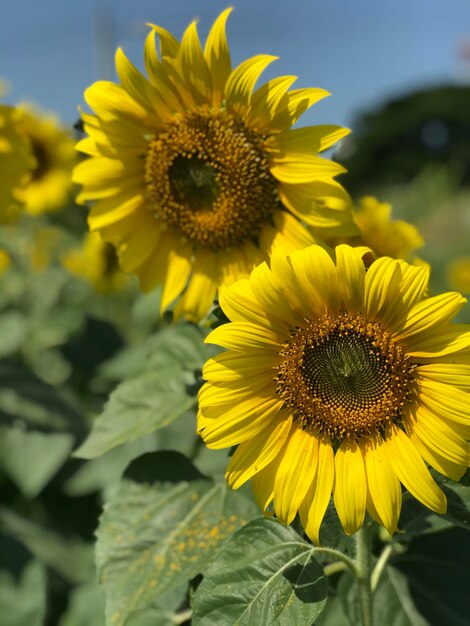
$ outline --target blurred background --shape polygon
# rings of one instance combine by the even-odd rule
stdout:
[[[86,234],[86,209],[73,204],[74,190],[67,188],[57,208],[31,204],[19,223],[0,227],[0,618],[2,626],[104,626],[103,599],[94,577],[93,542],[99,512],[130,460],[147,451],[170,447],[188,455],[202,472],[223,475],[226,454],[201,449],[193,436],[194,414],[192,410],[168,427],[116,448],[92,462],[69,458],[114,388],[144,367],[148,349],[166,357],[171,347],[193,365],[200,357],[200,336],[174,336],[171,326],[158,317],[159,293],[140,295],[135,279],[118,273],[114,252]],[[264,75],[298,74],[298,86],[322,87],[333,93],[301,117],[301,124],[336,124],[348,126],[353,131],[330,156],[344,164],[349,172],[340,179],[355,200],[371,195],[393,207],[392,218],[413,223],[425,242],[409,260],[431,263],[433,291],[455,289],[470,294],[470,2],[466,0],[396,0],[392,3],[363,0],[236,0],[227,28],[233,64],[260,52],[280,56]],[[82,0],[78,2],[17,0],[0,4],[0,78],[4,84],[2,103],[28,102],[61,118],[68,140],[48,122],[30,121],[29,134],[48,147],[55,143],[70,156],[84,89],[97,79],[114,80],[114,51],[119,45],[140,69],[147,21],[160,24],[179,38],[191,19],[200,17],[199,34],[204,39],[215,17],[227,6],[226,0]],[[135,622],[135,626],[167,626],[168,621]],[[142,397],[143,410],[154,410],[151,397]],[[53,187],[49,185],[34,196],[45,200]],[[468,303],[458,319],[470,322]]]

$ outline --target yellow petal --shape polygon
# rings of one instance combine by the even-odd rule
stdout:
[[[304,248],[313,244],[318,243],[313,236],[299,221],[286,211],[280,210],[275,210],[273,214],[273,225],[268,223],[263,226],[259,236],[259,244],[261,249],[270,257],[277,246],[282,246],[287,254],[296,250]]]
[[[304,430],[295,423],[282,454],[282,460],[277,471],[274,486],[274,507],[276,515],[283,523],[290,524],[295,517],[315,476],[318,458],[318,438]]]
[[[241,402],[238,406],[222,413],[216,418],[210,418],[198,417],[198,430],[209,448],[218,449],[229,447],[240,443],[256,436],[266,428],[270,429],[272,421],[282,407],[283,403],[274,397],[262,400],[255,398]]]
[[[207,360],[204,365],[202,374],[204,379],[208,381],[217,382],[249,381],[251,377],[262,372],[267,377],[273,379],[276,373],[274,367],[279,363],[281,359],[273,359],[272,355],[266,355],[249,352],[244,354],[229,352],[224,352]]]
[[[427,380],[445,384],[453,385],[464,390],[470,390],[470,365],[460,364],[446,364],[435,363],[427,365],[420,365],[415,369],[415,373]]]
[[[413,346],[408,348],[409,354],[420,360],[429,359],[435,360],[445,357],[442,362],[459,363],[468,363],[470,343],[470,332],[467,324],[453,324],[436,332],[423,333],[419,338],[413,337]]]
[[[253,89],[260,75],[268,65],[274,61],[277,57],[266,55],[258,55],[244,61],[230,74],[225,87],[225,97],[227,109],[238,113],[243,114],[247,109]]]
[[[157,128],[163,126],[164,121],[171,119],[172,113],[161,99],[158,93],[139,71],[127,58],[120,47],[116,53],[116,70],[123,87],[126,91],[146,112],[149,119],[154,123]]]
[[[344,167],[337,163],[321,157],[309,154],[290,154],[286,156],[278,158],[274,156],[270,170],[272,175],[278,180],[284,183],[308,183],[320,180],[328,180],[341,173],[346,171]]]
[[[349,129],[331,125],[320,125],[285,131],[269,137],[266,144],[270,152],[277,156],[296,154],[308,154],[320,152],[330,147],[342,138],[350,133]]]
[[[404,262],[400,262],[402,270],[402,278],[401,287],[402,295],[401,297],[404,308],[409,309],[422,300],[426,293],[428,286],[430,271],[429,267],[419,267],[410,265]]]
[[[229,319],[234,322],[248,322],[257,325],[271,327],[276,332],[286,331],[288,327],[279,320],[274,325],[272,317],[267,312],[263,310],[260,303],[254,294],[249,279],[244,279],[238,281],[232,285],[222,288],[219,297],[220,306]]]
[[[215,329],[206,337],[205,342],[215,344],[232,350],[245,352],[248,349],[256,349],[267,350],[271,353],[277,353],[280,347],[278,338],[276,334],[268,329],[242,322],[236,322],[222,325]]]
[[[157,223],[151,214],[146,211],[141,211],[138,226],[134,231],[128,233],[123,244],[118,248],[119,263],[123,270],[130,273],[134,271],[145,262],[155,248],[160,237],[161,225]]]
[[[313,105],[322,99],[330,95],[328,91],[316,88],[302,88],[300,89],[292,90],[285,99],[282,100],[277,108],[276,114],[272,118],[270,126],[272,130],[276,130],[280,131],[287,130],[294,125],[301,115]]]
[[[458,313],[467,300],[458,293],[454,292],[449,292],[437,296],[428,298],[416,304],[408,314],[405,323],[396,336],[398,341],[405,341],[413,350],[414,340],[418,341],[430,331],[437,330],[438,327],[447,323]]]
[[[346,310],[351,310],[357,313],[361,312],[363,299],[365,274],[366,274],[364,262],[354,249],[347,245],[340,245],[336,247],[336,262],[338,273],[338,284]]]
[[[180,46],[179,42],[177,40],[170,32],[159,26],[151,23],[147,23],[148,26],[154,30],[159,37],[160,43],[160,53],[162,58],[167,57],[171,59],[176,57],[178,54]]]
[[[420,392],[419,396],[422,403],[429,407],[430,410],[439,415],[440,414],[449,419],[458,423],[468,426],[470,425],[470,409],[469,394],[451,385],[443,384],[438,382],[421,379],[419,382]]]
[[[230,460],[225,477],[228,483],[233,489],[237,489],[258,472],[275,459],[277,455],[286,442],[292,423],[292,418],[286,411],[280,411],[270,424],[269,429],[266,429],[255,438],[240,444]]]
[[[227,19],[233,9],[230,7],[223,11],[215,21],[207,37],[204,51],[204,55],[212,78],[213,90],[213,98],[212,102],[213,106],[217,107],[221,104],[223,97],[225,85],[231,72],[231,64],[230,53],[226,37],[225,28]]]
[[[196,22],[194,21],[188,27],[184,33],[182,38],[180,51],[181,59],[181,69],[186,82],[190,85],[190,89],[200,104],[209,104],[212,100],[212,80],[207,63],[202,50],[197,30]]]
[[[335,457],[335,478],[333,492],[335,507],[346,534],[350,535],[355,533],[362,526],[365,516],[367,489],[365,468],[362,453],[356,442],[344,440],[336,452]]]
[[[323,229],[328,229],[328,236],[358,236],[359,231],[353,220],[351,208],[351,200],[348,193],[333,179],[327,182],[323,181],[316,181],[312,183],[296,184],[281,183],[278,188],[278,195],[285,207],[289,209],[292,213],[308,224]]]
[[[414,432],[412,427],[409,423],[405,423],[405,429],[410,440],[418,452],[429,465],[442,474],[456,481],[459,481],[465,473],[468,467],[454,463],[447,458],[427,446]]]
[[[257,372],[250,380],[244,381],[244,385],[223,382],[206,384],[200,389],[198,396],[199,405],[205,417],[217,416],[220,412],[220,406],[224,405],[226,411],[233,407],[226,405],[235,405],[243,401],[248,400],[254,397],[261,399],[265,399],[275,396],[273,377],[268,377],[262,372]],[[210,410],[214,407],[214,411]]]
[[[201,249],[197,254],[194,263],[191,277],[189,283],[183,296],[175,309],[175,320],[182,316],[191,321],[197,323],[207,315],[214,301],[220,281],[220,275],[218,266],[214,262],[214,255],[210,252]]]
[[[396,532],[401,509],[402,501],[401,485],[394,471],[387,454],[382,445],[383,442],[380,436],[360,443],[361,448],[365,461],[368,488],[374,508],[381,522],[390,534]]]
[[[327,312],[332,313],[337,312],[339,305],[339,291],[337,281],[337,273],[336,268],[331,258],[325,250],[319,246],[310,246],[308,248],[294,252],[290,256],[290,260],[294,271],[302,290],[303,297],[309,300],[311,310],[315,311],[320,315]]]
[[[170,249],[167,258],[166,269],[163,286],[163,290],[161,300],[161,314],[178,296],[183,290],[188,280],[191,270],[191,262],[184,249]]]
[[[246,122],[249,127],[268,134],[272,132],[271,122],[279,107],[288,102],[288,96],[287,91],[297,78],[296,76],[280,76],[269,81],[258,88],[252,95],[248,111],[245,118]]]
[[[400,481],[412,495],[426,506],[437,513],[446,513],[447,503],[445,495],[432,478],[422,458],[405,433],[395,426],[387,427],[385,438],[384,451],[388,456],[394,471]]]
[[[364,312],[368,319],[380,321],[384,323],[387,327],[401,327],[402,319],[406,312],[402,308],[400,301],[400,287],[402,275],[400,263],[396,260],[384,257],[373,262],[366,273],[364,289]]]
[[[330,440],[326,437],[319,438],[318,461],[318,465],[314,480],[309,489],[299,510],[302,523],[306,533],[317,546],[320,542],[319,537],[320,527],[330,500],[334,481],[335,467],[333,448]]]
[[[466,441],[453,429],[443,420],[436,416],[433,412],[428,410],[424,407],[420,407],[415,416],[410,416],[406,419],[412,424],[414,433],[430,448],[451,461],[466,467],[469,461],[469,447]]]
[[[88,217],[88,222],[90,230],[94,231],[119,221],[127,217],[137,211],[144,203],[144,197],[139,193],[126,192],[116,196],[97,202],[93,207]]]
[[[265,512],[273,498],[274,492],[274,482],[277,470],[282,459],[282,448],[273,461],[257,473],[252,478],[252,487],[255,500],[259,507]]]
[[[250,277],[250,284],[254,295],[264,310],[269,312],[271,316],[278,318],[295,326],[299,322],[299,318],[296,312],[300,310],[300,306],[294,294],[289,294],[281,283],[271,271],[265,262],[253,270]],[[301,321],[304,316],[300,316]]]
[[[140,105],[120,86],[108,81],[98,81],[85,90],[84,97],[87,103],[100,118],[104,120],[128,118],[134,122],[146,123],[149,121],[146,110]]]

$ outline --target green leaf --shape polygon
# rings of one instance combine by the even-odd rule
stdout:
[[[470,604],[468,590],[468,554],[470,554],[470,535],[463,528],[453,528],[444,532],[417,537],[413,539],[406,553],[394,558],[394,565],[408,578],[410,593],[417,608],[432,626],[467,626],[470,612]]]
[[[409,590],[409,584],[405,576],[389,565],[383,573],[378,586],[373,596],[373,623],[378,625],[409,626],[428,626],[428,622],[423,617],[415,605]],[[342,602],[344,614],[349,620],[350,626],[355,626],[362,623],[358,589],[356,580],[349,572],[345,572],[342,576],[338,585],[338,596]]]
[[[107,620],[115,626],[122,626],[131,614],[152,607],[159,597],[203,571],[223,542],[241,526],[258,514],[258,509],[251,501],[232,491],[224,484],[216,484],[202,477],[186,458],[177,453],[164,452],[145,455],[131,464],[118,490],[105,506],[97,533],[96,558],[100,581],[105,588]]]
[[[96,583],[88,583],[78,587],[71,593],[68,605],[68,609],[59,622],[59,626],[105,626],[104,603],[104,598],[102,590]]]
[[[22,313],[15,311],[11,311],[7,313],[3,313],[0,317],[0,359],[11,355],[19,350],[24,340],[26,328],[26,319]]]
[[[2,626],[43,626],[45,616],[46,600],[46,576],[44,568],[36,561],[31,560],[24,568],[18,582],[8,571],[0,570],[0,613]]]
[[[11,427],[0,426],[0,464],[26,497],[32,498],[36,496],[56,473],[67,459],[74,443],[74,436],[64,433],[43,433],[36,431],[28,431],[19,424]]]
[[[298,536],[290,527],[286,527],[272,519],[261,519],[252,522],[240,530],[225,544],[208,570],[194,597],[193,626],[293,626],[310,626],[323,610],[326,601],[328,586],[321,565],[313,558],[314,548]]]
[[[157,335],[151,343],[152,353],[148,355],[145,361],[145,367],[118,385],[110,397],[102,414],[98,417],[88,438],[76,452],[75,456],[87,459],[94,458],[125,442],[136,439],[167,425],[188,411],[195,403],[195,390],[196,380],[193,371],[201,366],[208,352],[202,342],[203,334],[195,327],[187,325],[166,329]]]
[[[65,539],[52,531],[45,529],[7,509],[0,508],[0,529],[5,533],[13,537],[25,545],[34,556],[42,563],[50,567],[67,579],[72,582],[83,582],[88,580],[94,575],[93,554],[92,546],[81,540],[73,538]]]
[[[449,522],[470,531],[470,469],[466,473],[458,483],[446,477],[440,475],[436,477],[437,481],[445,493],[447,498],[448,505],[447,512],[444,517]]]

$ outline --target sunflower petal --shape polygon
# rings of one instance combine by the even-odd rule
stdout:
[[[244,61],[230,74],[225,87],[225,97],[227,109],[243,115],[247,110],[253,89],[259,77],[266,67],[278,58],[270,55],[258,55]]]
[[[400,483],[394,471],[386,452],[383,447],[383,441],[379,436],[366,442],[361,442],[360,445],[365,461],[368,488],[373,505],[380,521],[390,534],[396,533],[399,516],[401,511],[402,496]]]
[[[280,411],[270,424],[269,429],[266,429],[255,438],[240,444],[230,460],[225,477],[228,483],[233,489],[237,489],[254,475],[265,467],[274,460],[285,443],[289,435],[292,423],[292,417],[284,411]]]
[[[367,490],[366,475],[363,456],[361,450],[355,441],[344,440],[335,454],[335,478],[333,490],[334,501],[338,516],[347,535],[354,534],[362,525],[365,518]]]
[[[231,72],[231,62],[230,53],[226,38],[225,27],[227,19],[233,9],[229,7],[221,13],[214,23],[207,37],[204,52],[204,56],[207,62],[210,74],[212,76],[213,90],[212,104],[216,107],[220,106],[222,101],[226,82]]]
[[[387,427],[385,439],[384,450],[388,456],[394,471],[400,481],[412,495],[426,506],[437,513],[446,513],[447,503],[445,495],[432,478],[422,458],[405,433],[396,426]]]
[[[274,489],[274,507],[276,515],[282,522],[289,524],[293,521],[306,494],[313,481],[316,471],[318,455],[318,438],[295,424],[285,447],[275,480]]]
[[[306,533],[316,545],[320,544],[319,534],[320,532],[320,527],[330,500],[333,487],[335,471],[334,455],[332,446],[329,438],[319,438],[318,461],[318,465],[314,480],[310,486],[308,491],[299,509],[299,514]]]

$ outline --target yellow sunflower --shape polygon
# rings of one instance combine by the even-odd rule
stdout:
[[[356,249],[343,245],[336,247],[336,265],[322,247],[314,246],[286,255],[280,246],[272,254],[271,269],[264,262],[249,277],[221,290],[220,304],[231,322],[215,329],[206,340],[228,349],[207,362],[202,372],[206,381],[199,394],[198,430],[210,449],[238,446],[230,461],[225,478],[235,490],[251,478],[256,499],[264,511],[273,500],[275,516],[289,524],[298,513],[308,536],[318,544],[320,526],[331,495],[345,532],[351,535],[362,526],[366,511],[392,534],[396,530],[402,503],[401,484],[423,504],[439,514],[446,511],[446,497],[431,477],[426,464],[457,481],[468,466],[470,355],[470,326],[451,324],[451,319],[466,300],[454,292],[427,298],[428,270],[386,257],[375,260],[367,271]]]
[[[45,115],[35,111],[29,105],[20,105],[23,115],[20,127],[21,131],[30,144],[35,162],[29,181],[19,192],[27,212],[33,215],[60,210],[65,206],[71,195],[71,173],[76,160],[76,155],[73,138],[60,124],[54,115]]]
[[[34,166],[34,161],[29,143],[19,130],[19,124],[23,116],[23,112],[14,107],[6,105],[0,105],[0,223],[10,223],[17,215],[20,209],[20,204],[17,189],[27,181],[29,173]]]
[[[119,290],[128,282],[129,278],[120,271],[118,264],[115,250],[112,245],[103,241],[98,233],[87,233],[80,248],[69,250],[62,258],[62,263],[65,268],[73,274],[80,277],[92,284],[95,290],[100,293],[108,293]]]
[[[409,259],[413,252],[424,245],[424,241],[416,227],[410,223],[403,220],[393,220],[391,215],[392,209],[391,204],[379,202],[375,197],[369,196],[361,198],[357,207],[353,208],[354,221],[360,232],[359,236],[346,239],[342,237],[342,242],[354,245],[360,244],[370,247],[377,256],[387,256],[399,259]]]
[[[85,129],[88,136],[78,144],[78,150],[92,157],[75,167],[74,180],[83,185],[78,202],[96,201],[89,216],[89,227],[117,246],[121,267],[138,275],[144,292],[163,283],[162,311],[185,291],[174,313],[198,321],[209,311],[218,287],[248,275],[252,268],[267,257],[274,245],[281,243],[293,250],[315,242],[300,220],[318,228],[335,228],[345,235],[357,232],[349,208],[349,196],[333,178],[344,170],[340,165],[316,155],[350,132],[337,126],[316,126],[290,130],[304,111],[329,93],[317,88],[289,89],[297,77],[280,76],[255,89],[260,74],[276,57],[261,55],[248,59],[232,70],[224,26],[231,9],[225,10],[215,22],[202,49],[195,21],[187,28],[180,43],[165,29],[151,24],[144,51],[147,79],[137,70],[119,48],[115,59],[121,85],[99,81],[86,90],[84,98],[97,115],[82,114]],[[156,53],[156,35],[161,49]]]

